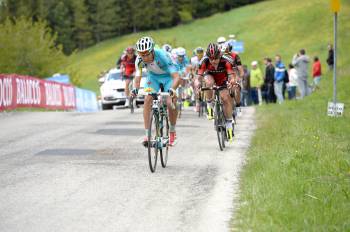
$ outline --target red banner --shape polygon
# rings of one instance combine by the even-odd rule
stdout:
[[[0,111],[9,110],[23,107],[34,108],[43,108],[55,110],[71,110],[76,109],[76,98],[74,85],[60,83],[52,81],[47,81],[32,77],[12,74],[0,74]]]

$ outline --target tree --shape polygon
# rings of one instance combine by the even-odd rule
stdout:
[[[88,0],[88,10],[90,15],[89,22],[92,24],[94,41],[99,42],[105,39],[111,38],[112,36],[117,35],[115,22],[118,21],[118,17],[116,15],[116,11],[115,7],[117,3],[116,0],[106,0],[102,1],[96,0]]]
[[[67,64],[67,57],[65,57],[62,51],[62,46],[55,46],[56,35],[52,35],[50,30],[44,21],[39,21],[35,23],[23,17],[21,17],[13,22],[8,19],[2,24],[0,24],[0,34],[2,35],[0,38],[0,73],[13,73],[36,76],[39,77],[46,77],[51,75]]]
[[[74,17],[73,26],[73,36],[76,46],[80,49],[86,48],[88,46],[92,44],[93,44],[92,33],[92,27],[89,25],[88,20],[88,13],[87,8],[84,2],[84,0],[75,0],[73,3],[73,14],[74,12],[73,19]]]
[[[115,3],[114,10],[115,8],[115,20],[114,24],[117,35],[120,35],[129,31],[128,25],[129,23],[130,17],[129,19],[130,13],[130,9],[124,0],[116,0]]]
[[[174,17],[175,11],[172,3],[167,0],[156,0],[155,3],[154,9],[155,13],[152,20],[154,25],[153,28],[157,29],[171,26],[174,19]]]
[[[70,54],[75,48],[75,44],[73,38],[73,18],[71,14],[70,13],[70,6],[68,5],[68,1],[63,1],[61,0],[56,3],[50,11],[48,18],[50,22],[50,24],[54,31],[58,33],[57,42],[57,44],[62,44],[64,49],[63,50],[66,54]]]

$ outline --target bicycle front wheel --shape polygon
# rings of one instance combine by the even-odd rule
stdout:
[[[220,119],[221,123],[221,140],[223,148],[225,148],[225,143],[227,139],[226,128],[226,122],[224,114],[222,110],[224,109],[221,106],[221,121]]]
[[[150,120],[148,134],[148,154],[149,166],[152,173],[155,172],[157,163],[158,153],[158,149],[157,140],[159,136],[159,119],[157,114],[151,111],[151,115]]]
[[[217,134],[218,142],[220,150],[223,151],[224,146],[225,146],[223,142],[225,138],[222,136],[224,135],[223,130],[222,114],[220,105],[218,104],[216,104],[215,108],[215,112],[214,119],[215,127]]]

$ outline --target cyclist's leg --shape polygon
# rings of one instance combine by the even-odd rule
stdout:
[[[125,94],[128,99],[130,96],[130,85],[132,80],[131,77],[125,77]]]
[[[208,118],[209,120],[213,119],[213,91],[205,91],[205,95],[207,100],[207,104]],[[212,88],[215,82],[215,81],[212,75],[206,75],[205,78],[206,87],[210,88],[211,86]]]
[[[174,103],[177,100],[175,96],[173,99],[170,97],[168,97],[167,101],[167,105],[169,113],[169,118],[170,124],[174,126],[175,127],[177,119],[177,111],[175,106]],[[164,92],[168,92],[171,88],[173,83],[173,79],[169,76],[170,77],[166,77],[162,78],[162,83],[164,87]]]
[[[235,100],[234,98],[237,107],[239,107],[241,103],[241,88],[238,86],[234,86],[233,88],[234,90],[234,94],[235,92],[234,96]]]
[[[174,104],[177,100],[176,97],[172,99],[170,96],[167,99],[167,105],[169,117],[170,125],[170,140],[169,142],[170,146],[171,146],[175,145],[176,135],[176,130],[177,114],[177,110]],[[164,91],[167,92],[171,89],[173,82],[173,80],[171,76],[162,78],[162,82],[164,87]]]
[[[149,124],[150,118],[150,114],[152,106],[153,98],[151,95],[146,95],[145,98],[144,103],[144,107],[143,114],[144,122],[145,134],[147,138],[148,136],[148,130],[150,125]],[[159,84],[156,78],[149,74],[146,82],[144,88],[145,93],[151,94],[152,93],[157,93],[159,90]]]
[[[227,136],[230,142],[231,140],[232,142],[233,134],[233,128],[232,124],[233,118],[232,113],[233,115],[233,99],[230,95],[228,89],[225,89],[220,92],[220,96],[222,100],[223,104],[223,109],[226,121],[226,126]]]
[[[228,89],[223,89],[225,90],[220,91],[220,96],[222,100],[224,109],[224,112],[225,118],[232,118],[233,106],[233,100],[229,93]]]
[[[199,110],[199,105],[201,104],[200,101],[200,93],[199,89],[200,85],[200,82],[197,76],[194,80],[194,90],[196,105],[196,112],[200,111]]]

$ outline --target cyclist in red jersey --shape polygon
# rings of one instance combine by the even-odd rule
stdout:
[[[206,87],[211,87],[215,84],[217,86],[222,86],[227,85],[228,89],[225,89],[220,92],[220,96],[222,100],[224,107],[224,112],[226,120],[226,128],[228,133],[228,137],[231,142],[232,140],[232,121],[233,119],[232,114],[233,110],[232,106],[233,104],[233,100],[229,93],[229,89],[232,89],[236,84],[236,76],[233,69],[233,61],[231,57],[226,55],[222,55],[221,51],[219,49],[218,45],[214,43],[210,43],[207,48],[206,55],[201,61],[199,65],[198,73],[198,78],[202,79],[204,75],[205,77]],[[213,91],[207,91],[206,94],[208,109],[208,119],[213,119],[213,107],[212,103],[213,97]]]
[[[233,51],[231,45],[227,43],[223,43],[222,45],[221,43],[221,52],[226,55],[231,56],[231,57],[233,61],[233,67],[237,77],[237,82],[240,83],[241,83],[242,79],[241,78],[243,77],[244,73],[243,67],[239,55]],[[240,105],[241,95],[241,89],[239,85],[235,85],[233,89],[235,102],[237,107],[241,106]]]
[[[126,99],[125,106],[129,106],[130,88],[131,90],[130,85],[133,80],[134,75],[135,71],[135,64],[136,58],[135,51],[133,47],[128,47],[127,49],[126,47],[126,52],[121,58],[121,63],[120,61],[121,67],[121,71],[123,78],[125,81],[125,91]]]

